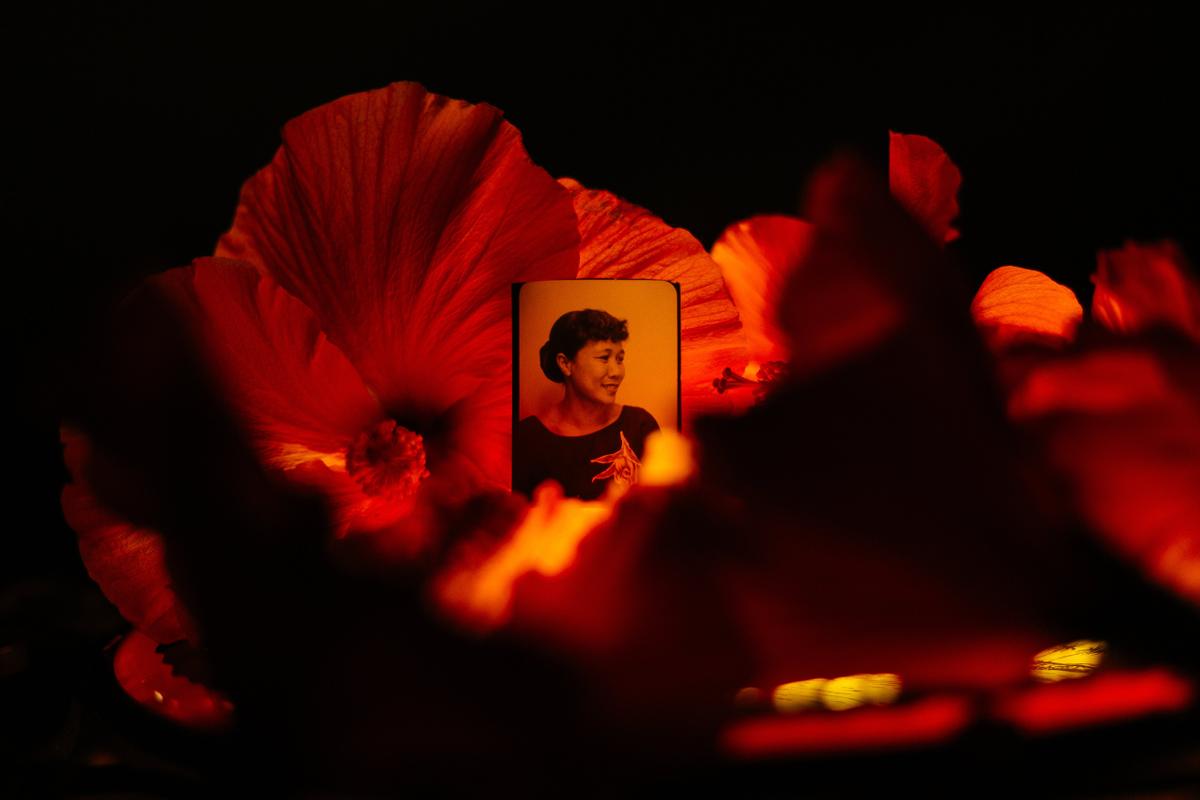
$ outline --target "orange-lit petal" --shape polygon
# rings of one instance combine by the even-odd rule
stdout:
[[[64,428],[62,432],[65,459],[73,480],[62,491],[62,507],[67,523],[77,533],[82,560],[89,573],[123,617],[156,641],[164,644],[195,637],[193,624],[173,591],[164,560],[164,550],[160,534],[117,517],[98,502],[86,481],[92,448],[84,436]]]
[[[1195,696],[1195,687],[1192,681],[1164,668],[1154,668],[1141,671],[1121,671],[1102,673],[1088,679],[1033,687],[1001,698],[996,704],[995,715],[1026,733],[1045,734],[1078,727],[1120,722],[1150,714],[1178,712],[1188,708]]]
[[[801,262],[812,242],[812,226],[800,219],[779,215],[764,215],[736,223],[725,230],[712,247],[712,258],[720,266],[727,287],[737,307],[745,331],[751,360],[759,362],[786,361],[788,356],[784,339],[775,322],[774,313],[785,276]]]
[[[580,231],[579,278],[635,278],[668,280],[681,284],[681,331],[682,389],[686,429],[696,415],[729,408],[729,399],[715,392],[712,381],[728,366],[740,373],[747,359],[738,313],[725,289],[720,270],[697,240],[684,230],[668,226],[660,218],[607,192],[587,189],[575,181],[564,178],[562,182],[572,193]]]
[[[1126,243],[1122,249],[1102,251],[1097,256],[1097,271],[1092,278],[1095,288],[1092,310],[1095,319],[1110,330],[1125,333],[1139,332],[1156,325],[1170,326],[1200,343],[1200,284],[1179,247],[1171,241],[1149,244]]]
[[[172,668],[165,663],[162,655],[155,650],[156,641],[134,630],[124,638],[118,647],[114,658],[113,669],[118,683],[129,697],[153,713],[190,728],[201,730],[217,730],[229,727],[233,720],[233,705],[224,695],[205,686],[173,673]]]
[[[926,136],[889,132],[889,183],[892,194],[909,213],[920,222],[934,240],[940,244],[952,241],[960,234],[951,224],[959,213],[957,194],[961,181],[961,172],[938,144]]]
[[[1082,308],[1071,289],[1053,281],[1041,272],[1013,266],[1004,266],[992,271],[984,280],[971,304],[971,313],[990,349],[999,352],[1015,344],[1031,343],[1059,345],[1072,341],[1077,327],[1082,319]]]
[[[267,464],[284,467],[307,460],[344,460],[346,450],[356,434],[382,417],[383,411],[341,351],[327,340],[309,309],[247,263],[219,259],[200,259],[191,267],[170,271],[152,280],[176,306],[176,311],[188,326],[237,418],[245,425],[251,441]]]
[[[597,718],[614,716],[632,727],[630,737],[651,737],[664,727],[680,737],[712,736],[737,688],[747,685],[750,672],[740,630],[728,611],[720,579],[725,559],[736,546],[729,529],[719,523],[694,493],[679,489],[636,487],[624,494],[609,517],[580,541],[572,563],[554,577],[530,571],[514,584],[510,630],[541,642],[585,675]]]
[[[420,420],[426,428],[444,431],[442,443],[430,451],[430,471],[445,470],[438,460],[456,452],[470,469],[464,480],[506,487],[509,483],[511,442],[511,283],[518,281],[575,277],[578,263],[576,219],[568,193],[527,157],[516,129],[502,120],[499,110],[428,94],[417,84],[401,83],[380,90],[348,96],[304,114],[284,126],[283,145],[270,165],[245,184],[232,229],[221,239],[216,254],[246,260],[272,276],[313,311],[322,330],[340,347],[394,418]]]
[[[500,626],[508,617],[514,582],[531,571],[546,576],[554,576],[567,569],[574,560],[579,543],[612,513],[612,500],[586,501],[564,498],[558,484],[549,482],[538,488],[532,505],[518,527],[481,563],[456,565],[441,577],[436,592],[439,603],[449,614],[467,627],[484,630]]]

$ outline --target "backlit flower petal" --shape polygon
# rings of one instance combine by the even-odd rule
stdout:
[[[217,254],[247,260],[269,274],[313,310],[322,329],[342,349],[391,415],[421,433],[439,432],[436,442],[427,441],[432,472],[453,452],[465,457],[475,468],[470,478],[507,486],[510,472],[511,282],[568,278],[576,275],[578,232],[568,193],[527,158],[518,133],[495,108],[442,98],[409,83],[349,96],[307,113],[285,125],[282,146],[271,164],[244,185],[233,227],[219,242]]]
[[[67,523],[78,534],[81,557],[88,572],[125,619],[159,643],[166,644],[195,637],[193,624],[176,596],[166,569],[162,540],[157,532],[128,522],[109,511],[94,496],[87,482],[87,471],[92,448],[83,435],[65,428],[62,432],[65,459],[73,480],[62,491],[62,507]]]
[[[671,227],[648,212],[605,191],[589,190],[569,178],[561,181],[572,193],[580,231],[579,278],[654,279],[678,282],[681,290],[681,332],[682,386],[685,429],[696,415],[729,408],[729,399],[715,392],[712,381],[727,367],[734,367],[739,374],[746,363],[745,344],[737,312],[725,289],[720,270],[697,240],[684,230]]]
[[[951,224],[959,213],[957,194],[961,181],[961,173],[940,146],[930,138],[920,135],[889,132],[889,181],[891,193],[910,214],[920,222],[934,240],[940,244],[952,241],[960,234]]]
[[[383,416],[381,408],[344,355],[322,334],[311,311],[267,276],[260,274],[249,264],[222,259],[200,259],[191,267],[172,270],[152,280],[174,304],[193,335],[237,418],[245,425],[251,441],[267,464],[285,468],[312,459],[344,464],[346,450],[357,433]]]
[[[1087,352],[1047,362],[1034,369],[1009,399],[1010,416],[1027,425],[1042,444],[1051,463],[1065,479],[1083,519],[1114,549],[1136,563],[1146,575],[1200,606],[1200,456],[1200,362],[1194,351],[1157,350],[1145,342],[1132,342],[1120,347]]]
[[[1200,285],[1179,247],[1170,241],[1151,244],[1127,243],[1122,249],[1102,251],[1097,256],[1097,271],[1092,279],[1095,286],[1092,308],[1094,318],[1110,330],[1123,333],[1135,333],[1156,325],[1172,327],[1200,343]]]
[[[755,686],[768,686],[803,677],[887,672],[902,675],[906,686],[999,686],[1027,676],[1029,655],[1054,641],[1042,611],[1068,579],[1071,547],[1031,497],[1017,467],[1012,430],[1001,414],[985,352],[978,342],[947,256],[889,196],[883,182],[858,162],[840,161],[815,175],[807,215],[815,229],[812,249],[784,286],[779,325],[790,338],[794,369],[791,379],[741,418],[708,419],[699,428],[700,484],[708,495],[728,494],[738,513],[728,524],[739,544],[738,561],[724,564],[729,602],[755,665]]]
[[[756,216],[730,226],[721,235],[712,248],[712,257],[720,267],[727,287],[741,317],[747,340],[751,360],[761,363],[788,360],[784,338],[778,329],[774,316],[784,276],[801,261],[811,244],[812,226],[797,218],[780,215]]]
[[[984,280],[971,304],[971,313],[987,344],[993,352],[999,352],[1013,345],[1028,343],[1062,345],[1073,340],[1076,329],[1082,320],[1082,308],[1071,289],[1053,281],[1041,272],[1013,266],[1004,266],[992,271]]]
[[[132,631],[120,642],[113,663],[114,674],[119,684],[129,697],[151,712],[193,729],[204,730],[221,730],[229,727],[233,721],[233,705],[224,695],[175,673],[156,649],[154,640],[137,631]]]

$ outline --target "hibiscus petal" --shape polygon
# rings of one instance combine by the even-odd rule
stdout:
[[[737,311],[725,288],[720,269],[696,239],[684,230],[671,227],[648,212],[604,191],[588,190],[575,181],[566,178],[560,182],[571,191],[580,230],[579,278],[655,279],[679,282],[681,291],[681,332],[682,388],[686,429],[690,427],[690,420],[701,413],[728,409],[728,400],[714,391],[713,380],[728,366],[740,373],[746,362],[746,350]]]
[[[736,223],[725,230],[712,248],[712,258],[720,266],[725,282],[741,317],[748,344],[750,358],[760,363],[788,360],[783,337],[774,320],[774,312],[785,276],[802,260],[812,242],[812,226],[802,220],[782,215],[763,215]]]
[[[311,311],[270,279],[246,263],[214,258],[197,260],[193,266],[169,271],[151,281],[175,304],[189,326],[227,400],[267,463],[286,468],[311,459],[344,468],[345,451],[357,433],[383,416],[381,408],[346,357],[322,334]]]
[[[445,447],[465,454],[483,477],[507,485],[510,470],[511,360],[511,282],[574,277],[578,262],[576,220],[567,192],[527,158],[517,130],[502,120],[499,110],[431,95],[414,83],[401,83],[376,91],[348,96],[307,113],[285,125],[282,146],[271,164],[244,185],[233,227],[219,242],[217,254],[245,259],[271,275],[313,310],[324,332],[343,350],[394,417],[423,419],[430,428],[446,427]],[[429,466],[437,471],[439,454],[434,447]]]
[[[163,655],[156,651],[155,640],[133,630],[121,643],[114,658],[114,674],[119,684],[129,697],[151,712],[191,729],[213,731],[225,729],[231,726],[233,721],[233,705],[224,695],[203,685],[176,674],[164,661]]]
[[[61,501],[65,519],[78,536],[81,557],[88,572],[125,619],[159,643],[165,644],[184,639],[194,639],[194,626],[173,590],[165,564],[162,538],[156,531],[129,523],[109,511],[97,500],[87,482],[88,463],[92,456],[90,442],[81,434],[64,427],[62,434],[65,460],[74,482],[63,488]]]
[[[700,483],[706,493],[737,497],[741,564],[726,563],[730,597],[761,685],[811,676],[885,672],[902,675],[906,686],[1000,685],[1026,676],[1030,654],[1049,644],[1053,629],[1044,609],[1073,602],[1061,589],[1080,570],[1071,566],[1075,540],[1055,529],[1023,480],[1010,426],[1004,421],[986,357],[958,291],[949,259],[892,200],[882,182],[859,163],[842,160],[816,174],[807,213],[815,229],[813,247],[786,283],[780,305],[780,326],[791,339],[792,379],[741,418],[707,420],[700,430]]]
[[[960,234],[951,224],[959,212],[957,194],[961,181],[961,173],[940,146],[930,138],[920,135],[889,132],[889,181],[891,193],[910,214],[920,222],[934,240],[940,244],[952,241]]]
[[[1200,444],[1200,361],[1191,347],[1177,352],[1152,342],[1129,342],[1120,347],[1090,351],[1046,363],[1035,369],[1009,399],[1010,415],[1028,426],[1044,447],[1053,466],[1063,475],[1085,520],[1116,550],[1134,561],[1148,576],[1200,606]]]
[[[1126,243],[1122,249],[1101,251],[1097,259],[1097,273],[1091,278],[1095,285],[1092,312],[1096,320],[1112,331],[1130,333],[1141,331],[1155,325],[1163,325],[1177,329],[1194,340],[1200,342],[1200,285],[1178,246],[1171,241],[1149,244]]]
[[[801,265],[788,274],[775,311],[777,323],[787,338],[792,372],[798,375],[818,371],[874,347],[896,331],[910,312],[910,298],[919,282],[928,282],[923,270],[938,259],[937,252],[883,191],[876,191],[877,177],[864,165],[849,158],[834,162],[816,173],[810,183],[806,217],[814,224],[814,237]]]
[[[971,304],[971,313],[989,348],[996,353],[1017,344],[1032,343],[1062,345],[1073,340],[1076,329],[1082,320],[1082,308],[1071,289],[1055,282],[1039,271],[1012,266],[1004,266],[992,271],[984,280]]]

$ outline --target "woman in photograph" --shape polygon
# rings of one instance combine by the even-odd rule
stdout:
[[[625,343],[628,338],[627,323],[602,310],[584,309],[567,312],[557,319],[539,353],[540,368],[549,380],[563,385],[563,397],[544,412],[519,421],[515,438],[514,489],[531,497],[536,486],[549,479],[559,482],[568,498],[596,499],[613,483],[624,488],[637,483],[646,437],[660,427],[652,415],[643,408],[617,403],[616,395],[625,375]]]

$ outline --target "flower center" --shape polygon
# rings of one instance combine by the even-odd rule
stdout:
[[[426,468],[426,457],[422,436],[389,419],[378,423],[359,434],[349,448],[346,461],[347,471],[360,485],[366,494],[373,496],[387,495],[396,499],[404,499],[415,493],[421,481],[430,474]]]

